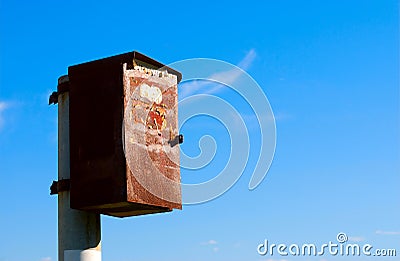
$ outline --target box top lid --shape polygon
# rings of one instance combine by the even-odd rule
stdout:
[[[113,56],[99,59],[83,63],[71,66],[68,68],[69,72],[76,70],[95,70],[99,67],[109,67],[120,66],[121,70],[124,63],[128,63],[128,66],[133,66],[133,61],[139,62],[141,64],[154,69],[165,69],[168,73],[173,74],[177,76],[177,82],[179,83],[182,78],[182,74],[179,72],[151,58],[137,51],[129,52]]]

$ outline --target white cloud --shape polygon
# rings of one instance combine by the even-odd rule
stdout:
[[[400,231],[387,231],[377,230],[375,233],[379,235],[400,235]]]
[[[9,108],[9,103],[3,102],[5,101],[0,101],[0,131],[4,124],[4,118],[3,114],[6,109]]]
[[[0,111],[4,110],[7,106],[7,103],[5,102],[0,102]]]
[[[250,67],[257,55],[254,49],[251,49],[245,56],[237,65],[241,70],[237,68],[232,68],[231,70],[219,72],[211,75],[207,78],[229,85],[233,84],[243,73],[242,70],[246,71]],[[180,91],[180,98],[184,98],[195,92],[199,91],[201,88],[203,94],[209,94],[217,92],[223,88],[221,85],[215,85],[215,83],[204,80],[200,81],[191,81],[184,84],[184,88]],[[214,85],[212,88],[211,85]]]
[[[211,75],[209,78],[213,79],[217,81],[222,82],[229,85],[234,83],[242,74],[244,72],[236,68],[234,68],[228,71],[222,72],[221,72]],[[250,66],[254,60],[256,56],[256,53],[254,49],[251,49],[246,55],[239,63],[237,66],[243,70],[247,70]]]
[[[241,61],[238,65],[241,69],[246,70],[250,67],[257,55],[255,51],[255,49],[251,49]]]
[[[219,243],[215,240],[211,239],[212,240],[209,240],[206,242],[201,243],[201,245],[215,245]]]
[[[219,247],[217,246],[218,242],[215,240],[211,239],[205,242],[202,242],[201,245],[208,246],[209,246],[208,248],[210,249],[211,248],[213,252],[217,252],[219,251]]]
[[[40,260],[42,261],[51,261],[52,260],[51,257],[45,257]]]

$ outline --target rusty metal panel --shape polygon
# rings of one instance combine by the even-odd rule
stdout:
[[[128,166],[127,170],[128,180],[128,201],[149,204],[154,204],[171,208],[181,208],[180,172],[179,165],[179,146],[171,142],[178,136],[177,76],[160,70],[152,70],[136,64],[133,69],[127,69],[127,64],[124,64],[124,89],[125,119],[124,123],[125,139],[125,150]]]
[[[169,211],[175,208],[181,208],[181,200],[179,162],[179,146],[172,142],[177,134],[177,84],[181,78],[180,73],[136,51],[69,67],[68,73],[70,84],[70,124],[71,208],[87,210],[120,217]]]

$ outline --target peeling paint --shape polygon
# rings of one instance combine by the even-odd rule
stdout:
[[[126,158],[132,175],[128,176],[128,183],[132,185],[132,190],[128,194],[128,198],[137,200],[143,198],[143,194],[151,193],[149,200],[142,203],[155,203],[152,201],[159,201],[159,204],[173,208],[181,208],[181,202],[180,179],[179,156],[179,146],[173,146],[171,141],[175,139],[178,132],[177,83],[177,78],[173,75],[158,74],[156,70],[142,68],[138,71],[136,66],[132,69],[128,69],[124,65],[124,88],[126,109],[132,116],[129,120],[125,117],[125,139],[128,139],[126,143]],[[144,193],[137,189],[139,184],[148,192]]]
[[[140,85],[140,96],[147,99],[148,100],[153,103],[160,104],[162,100],[162,94],[161,89],[155,86],[150,86],[145,83],[144,83]],[[137,83],[137,80],[136,81]]]

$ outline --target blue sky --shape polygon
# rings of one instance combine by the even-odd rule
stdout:
[[[56,89],[57,77],[67,73],[68,66],[129,51],[137,50],[166,64],[185,59],[202,57],[222,60],[240,66],[254,78],[265,92],[276,118],[277,141],[274,160],[265,180],[253,191],[247,190],[259,149],[259,132],[248,115],[249,107],[227,87],[212,93],[233,105],[242,114],[249,131],[251,147],[248,167],[235,185],[221,197],[206,203],[188,206],[172,213],[123,219],[102,217],[103,260],[129,261],[134,260],[308,260],[300,257],[259,256],[256,247],[266,239],[275,243],[310,243],[321,244],[334,240],[339,232],[345,232],[352,242],[373,244],[377,248],[396,248],[400,256],[400,215],[399,43],[399,5],[397,1],[256,1],[229,2],[207,1],[200,2],[92,1],[44,1],[18,2],[1,0],[0,9],[0,261],[57,260],[57,201],[55,196],[49,196],[49,185],[57,176],[57,107],[47,105],[49,93]],[[190,156],[199,154],[198,141],[204,134],[212,135],[218,144],[216,158],[206,167],[197,171],[182,170],[182,179],[187,182],[206,180],[216,175],[226,163],[229,134],[220,122],[208,117],[200,116],[187,122],[182,129],[186,139],[181,149]],[[350,260],[346,258],[325,256],[311,260]],[[371,258],[367,260],[397,260],[392,258]],[[179,94],[186,92],[182,83]]]

